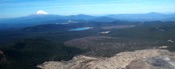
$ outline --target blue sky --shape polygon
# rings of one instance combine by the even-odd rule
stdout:
[[[17,17],[26,16],[31,14],[34,13],[39,10],[43,10],[49,13],[49,14],[66,15],[86,14],[92,15],[96,15],[115,14],[126,14],[145,13],[153,12],[166,13],[174,13],[175,11],[175,0],[0,0],[0,18],[6,18]]]

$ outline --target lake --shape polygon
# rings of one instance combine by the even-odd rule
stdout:
[[[91,29],[94,27],[78,27],[80,28],[75,28],[68,30],[71,31],[81,31]]]

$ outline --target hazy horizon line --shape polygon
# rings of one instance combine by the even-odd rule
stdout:
[[[45,15],[72,16],[72,15],[107,16],[107,15],[132,15],[132,14],[149,14],[149,13],[158,13],[158,14],[175,14],[175,12],[164,12],[164,13],[161,12],[146,12],[146,13],[109,13],[109,14],[85,14],[85,13],[78,13],[78,14],[68,14],[66,15],[66,14],[53,14],[51,13],[51,14],[49,13],[48,14],[45,14]],[[24,15],[24,16],[18,16],[18,17],[5,17],[4,18],[3,17],[2,18],[0,17],[0,19],[11,19],[11,18],[20,18],[20,17],[27,17],[27,16],[32,16],[32,15],[35,15],[36,13],[32,13],[28,15]],[[42,14],[41,15],[42,15]],[[44,14],[43,14],[44,15]]]

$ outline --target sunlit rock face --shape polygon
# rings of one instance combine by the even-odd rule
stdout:
[[[68,61],[60,61],[62,62],[56,61],[52,61],[44,62],[43,64],[36,66],[42,69],[173,69],[175,68],[174,63],[175,65],[175,54],[174,52],[170,52],[166,50],[156,49],[148,49],[146,50],[139,50],[132,52],[123,52],[119,53],[112,57],[107,58],[103,57],[94,57],[82,56],[84,55],[74,57],[72,60]]]

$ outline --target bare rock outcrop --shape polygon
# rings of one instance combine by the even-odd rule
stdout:
[[[4,57],[4,53],[1,49],[0,51],[0,65],[2,63],[4,59],[3,60]]]
[[[82,56],[84,55],[74,57],[72,60],[68,61],[52,61],[44,62],[43,64],[36,66],[42,69],[168,69],[174,69],[175,67],[175,53],[170,52],[166,50],[158,49],[148,49],[146,50],[139,50],[131,52],[123,52],[119,53],[114,56],[109,58],[101,57],[94,57]]]

